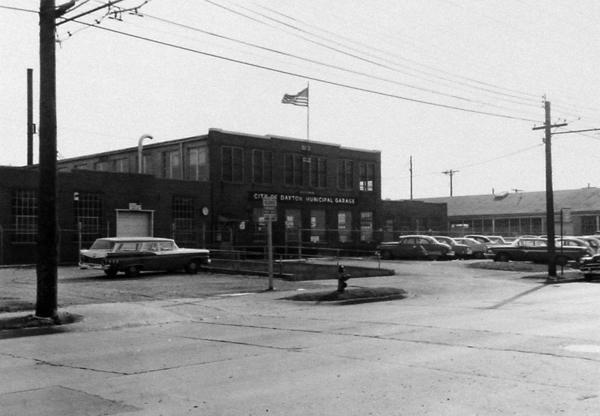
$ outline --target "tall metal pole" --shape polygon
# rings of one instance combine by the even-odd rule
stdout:
[[[57,213],[57,128],[56,105],[56,71],[55,48],[55,12],[56,8],[54,0],[40,0],[40,102],[39,163],[38,222],[37,265],[37,291],[36,316],[51,318],[57,318],[58,232]]]

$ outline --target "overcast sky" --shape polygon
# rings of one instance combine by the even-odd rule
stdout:
[[[106,9],[59,26],[57,37],[58,151],[65,158],[136,146],[140,135],[151,134],[156,142],[204,134],[211,128],[258,135],[274,135],[339,144],[348,147],[382,151],[382,198],[409,199],[411,195],[410,157],[414,199],[450,195],[450,176],[442,172],[453,171],[453,195],[545,190],[545,160],[542,130],[531,130],[544,122],[544,96],[552,105],[552,123],[569,123],[555,132],[600,128],[600,2],[592,0],[367,0],[276,1],[260,0],[151,0],[134,13],[105,17]],[[39,51],[38,0],[0,0],[1,83],[0,120],[2,135],[0,165],[26,165],[26,68],[34,69],[34,120],[39,114]],[[554,189],[572,189],[600,185],[600,133],[593,132],[553,135]],[[297,93],[310,86],[310,108],[281,104],[282,95]],[[70,17],[96,7],[107,1],[79,0],[80,7],[65,16]],[[123,0],[121,7],[140,6],[145,0]]]

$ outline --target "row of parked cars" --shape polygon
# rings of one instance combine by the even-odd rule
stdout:
[[[401,236],[397,241],[381,243],[377,248],[382,259],[416,259],[443,260],[475,258],[483,259],[488,246],[492,240],[485,241],[476,239],[477,236],[468,236],[457,238],[445,236],[413,235]]]
[[[408,235],[400,237],[398,241],[381,243],[377,249],[383,259],[426,259],[433,260],[462,258],[460,259],[473,258],[479,259],[488,258],[501,262],[512,261],[527,261],[548,262],[547,239],[543,236],[524,236],[516,238],[504,238],[499,236],[467,235],[463,237],[458,237],[419,235]],[[556,239],[556,246],[557,264],[564,265],[571,261],[579,263],[582,258],[592,256],[600,252],[600,239],[593,236],[585,236],[581,237],[562,237]]]

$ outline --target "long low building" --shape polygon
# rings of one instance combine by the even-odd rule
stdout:
[[[543,235],[547,233],[546,204],[546,192],[542,191],[465,196],[459,196],[421,199],[422,202],[447,204],[448,231],[455,236],[473,234],[512,236],[527,235]],[[554,191],[555,228],[556,234],[573,235],[591,235],[600,229],[600,189],[595,187],[589,187],[581,189]]]

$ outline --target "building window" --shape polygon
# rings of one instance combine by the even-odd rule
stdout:
[[[344,190],[349,190],[353,189],[353,161],[349,160],[338,160],[338,188]]]
[[[340,242],[348,242],[352,240],[351,232],[352,232],[351,228],[352,222],[352,213],[349,211],[338,211],[338,234]]]
[[[162,178],[171,179],[176,179],[180,178],[180,158],[179,151],[169,151],[162,153]]]
[[[145,174],[153,174],[152,157],[152,155],[143,155],[142,160],[142,172]]]
[[[74,216],[77,230],[78,228],[78,236],[76,236],[75,241],[79,241],[79,235],[81,235],[81,244],[92,244],[98,238],[102,236],[101,230],[103,214],[103,207],[102,194],[94,193],[74,192]]]
[[[593,235],[598,229],[597,220],[598,216],[582,216],[581,219],[581,235]]]
[[[325,221],[326,215],[324,210],[311,210],[311,225],[310,223],[311,231],[311,242],[321,242],[326,241],[326,226]]]
[[[272,152],[264,151],[255,149],[252,153],[253,173],[253,183],[260,184],[272,184]]]
[[[32,243],[36,242],[37,232],[38,202],[35,190],[17,190],[12,192],[11,205],[11,210],[12,228],[13,232],[11,241],[17,243]]]
[[[188,168],[188,180],[204,181],[208,181],[208,172],[207,151],[207,147],[197,147],[188,149],[188,158],[187,162]]]
[[[224,146],[222,149],[222,180],[225,182],[243,182],[243,149],[241,148]]]
[[[360,162],[359,167],[359,191],[373,191],[374,189],[375,163],[367,162]]]
[[[314,157],[310,157],[310,179],[311,187],[316,188],[327,188],[327,159],[324,157],[316,157],[312,156]]]
[[[360,240],[363,241],[373,241],[373,212],[360,212],[361,221],[360,225],[361,229]]]
[[[173,229],[174,239],[183,245],[195,244],[195,220],[194,222],[195,204],[194,198],[190,197],[179,197],[175,196],[172,200],[172,207]]]
[[[97,171],[108,171],[109,169],[109,167],[108,162],[104,161],[105,162],[99,162],[95,163],[94,168]]]
[[[119,158],[121,159],[116,159],[114,162],[115,169],[113,170],[116,172],[129,173],[129,158]]]
[[[298,154],[284,154],[284,180],[285,185],[290,186],[302,186],[303,182],[303,157]]]
[[[75,170],[86,170],[87,168],[87,163],[85,164],[76,164],[74,167]]]

